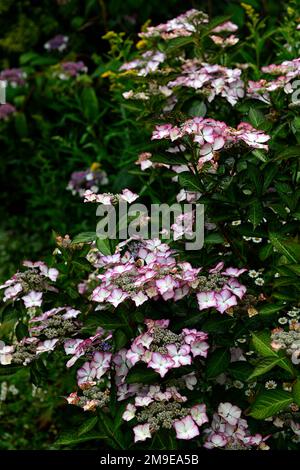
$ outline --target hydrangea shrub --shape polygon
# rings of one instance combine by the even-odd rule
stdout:
[[[70,378],[71,388],[64,394],[65,405],[74,410],[74,425],[63,433],[56,443],[62,446],[73,445],[90,440],[113,449],[173,449],[214,448],[235,450],[297,448],[300,432],[300,332],[299,279],[300,253],[298,241],[299,213],[299,103],[294,98],[294,82],[300,74],[299,60],[287,46],[285,58],[280,50],[274,64],[262,64],[263,53],[260,46],[269,40],[251,7],[247,6],[249,38],[256,44],[257,54],[252,53],[237,25],[228,19],[212,20],[201,11],[191,10],[158,26],[144,26],[136,53],[130,53],[130,42],[112,31],[106,35],[112,46],[111,59],[103,76],[110,79],[112,98],[130,112],[140,136],[140,155],[133,155],[127,169],[135,176],[134,188],[125,188],[117,194],[110,192],[106,173],[94,167],[71,176],[68,189],[84,198],[81,204],[93,203],[117,206],[124,201],[129,204],[140,198],[146,202],[198,202],[205,205],[205,244],[201,250],[186,251],[179,235],[184,235],[177,219],[168,239],[134,237],[124,241],[98,238],[95,232],[84,232],[73,238],[56,236],[56,248],[46,261],[25,261],[21,270],[3,284],[2,318],[12,325],[0,347],[1,373],[11,373],[25,367],[29,368],[33,382],[47,381],[47,365],[64,362],[64,371]],[[58,72],[62,80],[85,73],[84,64],[66,62]],[[300,32],[291,14],[286,23],[292,30],[290,42],[299,40]],[[47,43],[47,49],[67,47],[65,39],[57,37]],[[5,76],[17,83],[24,78],[18,71],[8,71]],[[286,31],[283,26],[274,40],[286,47]]]

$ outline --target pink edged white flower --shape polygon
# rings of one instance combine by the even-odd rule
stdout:
[[[96,373],[95,377],[99,380],[110,368],[111,364],[112,354],[110,353],[99,351],[95,351],[97,352],[94,352],[92,360],[90,364],[91,369],[95,369]]]
[[[80,313],[81,313],[80,310],[72,309],[74,308],[67,307],[66,310],[66,314],[65,312],[62,316],[62,318],[66,320],[66,319],[77,318]]]
[[[117,288],[112,291],[107,299],[115,308],[127,298],[128,298],[128,294],[126,292],[122,291],[122,289]]]
[[[151,425],[147,423],[145,424],[138,425],[133,428],[134,434],[134,441],[135,443],[139,441],[144,441],[148,438],[151,438],[150,426]]]
[[[168,275],[163,278],[159,279],[156,281],[156,285],[158,289],[160,294],[162,295],[170,291],[173,292],[174,288],[176,288],[178,285],[176,281],[169,275]]]
[[[227,282],[226,287],[236,296],[240,299],[242,299],[247,290],[246,286],[243,285],[238,282],[237,279],[233,278]]]
[[[199,309],[200,310],[207,309],[205,308],[215,307],[216,305],[216,295],[214,291],[205,291],[207,292],[203,292],[197,293],[197,298]]]
[[[220,448],[224,447],[228,443],[228,439],[224,434],[218,433],[212,433],[209,437],[209,438],[204,444],[204,448],[211,449],[216,448]]]
[[[148,152],[143,152],[139,154],[138,159],[135,163],[138,165],[140,165],[142,171],[143,171],[153,166],[153,162],[151,161],[152,153]]]
[[[23,289],[21,284],[19,283],[17,283],[5,289],[3,301],[5,302],[8,300],[15,299],[17,298],[19,293],[22,292]],[[3,287],[5,286],[0,286]]]
[[[224,275],[232,277],[238,277],[242,274],[248,270],[244,268],[241,269],[230,267],[221,273]]]
[[[151,402],[152,404],[153,400],[151,397],[147,396],[141,397],[142,396],[137,396],[135,399],[135,407],[147,407]]]
[[[132,404],[128,403],[130,404],[127,404],[125,411],[122,416],[123,420],[128,421],[132,420],[135,416],[136,411],[136,407]]]
[[[114,197],[114,195],[106,193],[98,194],[94,192],[91,190],[86,190],[83,195],[84,198],[84,202],[92,202],[99,203],[105,205],[111,205],[113,201]]]
[[[191,408],[190,411],[191,416],[198,426],[201,426],[205,423],[209,421],[206,412],[206,405],[204,404],[199,404],[201,405],[196,405]]]
[[[6,346],[4,342],[2,341],[0,341],[0,364],[3,365],[7,365],[11,364],[13,356],[14,348],[14,346]]]
[[[126,359],[129,361],[132,366],[136,364],[139,360],[140,361],[145,352],[145,351],[144,347],[140,344],[139,345],[135,343],[132,344],[131,348],[127,351],[126,355]]]
[[[208,338],[208,334],[204,332],[193,329],[184,328],[182,331],[182,332],[184,335],[184,342],[187,344],[192,345],[194,342],[199,341],[204,341]]]
[[[129,203],[130,204],[136,200],[139,196],[128,189],[124,189],[121,194],[120,197],[120,199],[124,201]]]
[[[71,339],[66,341],[65,340],[64,347],[65,353],[68,355],[72,354],[73,356],[67,363],[66,365],[68,368],[72,366],[77,360],[78,358],[84,354],[83,350],[80,351],[78,347],[80,343],[81,343],[85,340],[77,339]]]
[[[140,345],[141,345],[145,348],[149,348],[151,344],[153,341],[153,336],[148,332],[142,334],[135,339],[133,344]]]
[[[186,417],[179,420],[175,420],[173,424],[174,427],[176,432],[176,438],[179,439],[185,440],[189,440],[199,435],[199,430],[195,422],[192,418],[191,416],[186,416]]]
[[[215,266],[209,270],[209,273],[213,274],[218,273],[224,268],[224,262],[220,262]]]
[[[57,339],[53,339],[49,340],[46,340],[41,342],[37,345],[36,352],[37,355],[45,352],[49,352],[54,350],[56,345],[59,340]]]
[[[40,307],[42,305],[42,301],[43,293],[41,292],[32,291],[28,294],[22,297],[23,300],[26,308],[36,307]]]
[[[175,363],[168,355],[164,355],[158,352],[154,352],[151,356],[151,360],[148,363],[148,367],[151,368],[157,372],[162,378],[166,375],[168,371],[174,367]]]
[[[101,286],[94,288],[92,295],[92,300],[96,302],[100,302],[101,303],[107,300],[107,299],[110,295],[110,291],[106,289]]]
[[[194,357],[200,356],[206,358],[208,353],[209,345],[204,341],[196,341],[191,344],[191,353],[193,356]]]
[[[259,445],[265,440],[262,436],[261,434],[254,434],[256,435],[252,436],[243,437],[243,440],[245,444],[255,445]]]
[[[238,30],[238,26],[234,23],[230,21],[227,21],[219,25],[212,30],[212,32],[216,33],[227,32],[235,32]]]
[[[140,291],[141,292],[139,292],[131,297],[134,302],[136,306],[140,306],[141,305],[148,300],[148,298],[144,293]]]
[[[192,373],[182,376],[182,378],[185,382],[185,385],[188,390],[194,390],[195,386],[197,383],[197,378],[195,374],[196,373]]]
[[[80,386],[87,383],[92,384],[96,384],[96,380],[95,382],[97,372],[96,368],[92,367],[91,363],[89,362],[85,362],[79,370],[78,368],[77,375],[77,382],[79,386]]]
[[[152,135],[152,140],[158,140],[166,138],[173,140],[180,136],[179,130],[177,127],[173,127],[172,124],[166,124],[162,125],[156,125],[155,130]]]
[[[216,309],[221,313],[222,313],[231,307],[237,305],[237,301],[235,295],[233,295],[231,291],[227,289],[225,289],[215,295],[216,301]]]
[[[166,348],[170,357],[174,362],[173,368],[177,368],[185,365],[189,365],[192,363],[192,359],[190,355],[191,348],[187,345],[184,345],[177,349],[176,345],[172,344],[166,346]]]
[[[44,276],[49,278],[50,280],[54,282],[56,281],[59,274],[59,271],[55,268],[49,268],[45,265],[43,263],[40,267],[40,271]]]
[[[220,403],[220,404],[218,408],[218,414],[228,423],[232,425],[236,425],[238,423],[239,419],[241,416],[241,410],[236,406],[228,402],[224,403]]]

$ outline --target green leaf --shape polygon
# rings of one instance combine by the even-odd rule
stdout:
[[[254,108],[250,108],[249,113],[249,120],[252,125],[256,128],[258,128],[265,123],[265,117],[262,112]]]
[[[151,157],[151,161],[160,163],[169,164],[186,164],[186,159],[181,155],[175,154],[167,155],[155,154]]]
[[[224,238],[221,234],[217,233],[212,233],[206,236],[205,237],[204,243],[207,244],[221,244],[225,242]]]
[[[91,328],[96,328],[100,326],[108,330],[112,329],[113,330],[120,328],[126,327],[128,325],[124,320],[114,313],[108,313],[101,311],[96,313],[98,315],[90,315],[87,319],[84,326],[81,331],[89,330]]]
[[[15,334],[16,332],[16,336],[19,342],[20,341],[24,338],[24,337],[29,336],[28,327],[23,323],[19,321],[16,327]]]
[[[126,447],[125,448],[124,436],[120,429],[116,429],[114,422],[105,412],[101,411],[99,411],[100,421],[99,419],[99,424],[104,433],[108,438],[113,448],[118,449],[125,449]]]
[[[72,244],[83,243],[93,242],[96,238],[96,233],[94,232],[84,232],[75,236],[73,240],[72,239]]]
[[[269,316],[275,313],[277,313],[284,308],[285,308],[285,306],[281,304],[276,304],[272,303],[274,304],[264,306],[259,308],[259,314],[263,316]]]
[[[228,349],[225,349],[221,348],[223,349],[218,349],[213,352],[208,358],[206,362],[206,366],[207,374],[208,378],[212,378],[215,377],[225,371],[230,363],[230,353]]]
[[[256,419],[265,419],[271,416],[273,416],[280,411],[286,409],[293,401],[293,397],[291,393],[285,391],[279,390],[273,390],[269,391],[265,391],[260,394],[252,406],[249,415]]]
[[[288,372],[293,376],[295,373],[290,361],[284,357],[280,357],[278,353],[273,350],[271,346],[271,339],[269,333],[264,331],[259,333],[252,333],[252,341],[254,349],[263,357],[271,357],[279,359],[277,365],[282,368]]]
[[[186,190],[191,191],[199,192],[200,190],[198,178],[194,175],[189,172],[184,172],[179,175],[179,184],[186,189]]]
[[[252,154],[259,160],[265,163],[268,162],[268,158],[266,154],[266,153],[259,149],[255,149],[257,150],[252,151]]]
[[[262,359],[261,359],[250,376],[249,375],[248,380],[254,379],[255,378],[266,373],[274,367],[279,363],[281,359],[280,358],[270,357],[266,357]]]
[[[288,242],[283,240],[278,234],[274,233],[270,233],[269,238],[273,246],[291,262],[297,264],[300,260],[300,246],[294,243]]]
[[[139,364],[130,369],[130,370],[126,378],[126,382],[129,384],[138,383],[152,383],[156,381],[161,381],[159,374],[157,374],[154,370],[150,369],[145,366],[141,364]]]
[[[278,357],[277,353],[272,349],[270,343],[271,343],[270,334],[267,332],[262,332],[258,333],[252,333],[252,339],[253,345],[255,349],[261,356],[266,357]]]
[[[24,368],[21,366],[2,366],[1,364],[0,369],[0,376],[7,376],[14,375],[14,374]]]
[[[84,116],[91,122],[95,122],[98,117],[99,113],[99,106],[97,97],[95,92],[93,88],[89,87],[85,87],[82,92],[81,97],[83,112]]]
[[[82,436],[82,435],[87,433],[93,429],[96,424],[98,420],[98,417],[96,416],[94,417],[90,417],[92,418],[88,419],[79,427],[78,432],[78,436]]]
[[[126,334],[120,329],[118,329],[115,334],[114,338],[116,350],[120,350],[121,349],[127,344],[128,340],[128,338]]]
[[[177,445],[177,441],[173,432],[168,430],[164,430],[162,429],[160,430],[154,434],[153,439],[151,443],[151,447],[150,448],[154,450],[175,450],[178,448]]]
[[[286,269],[287,268],[292,271],[299,276],[300,276],[300,264],[294,264],[290,265],[286,265]]]
[[[277,160],[283,160],[291,158],[299,158],[300,156],[300,145],[296,145],[298,146],[288,146],[284,151],[280,152],[278,156],[274,159]]]
[[[224,331],[229,331],[230,327],[234,324],[234,319],[232,318],[222,318],[218,316],[219,318],[213,319],[215,318],[211,318],[206,321],[202,326],[203,330],[209,333],[216,333],[221,332],[219,333],[224,333]]]
[[[253,225],[254,229],[259,225],[263,218],[263,209],[262,204],[258,201],[254,201],[251,205],[249,209],[249,218]]]
[[[16,114],[14,119],[15,123],[15,127],[18,135],[20,138],[24,138],[28,136],[28,127],[26,117],[24,113],[19,112],[19,113]]]
[[[296,382],[294,383],[292,391],[293,397],[295,402],[299,407],[300,405],[300,377],[298,377]]]
[[[233,376],[236,380],[245,381],[247,380],[252,371],[252,367],[245,361],[236,361],[238,362],[231,363],[228,368],[229,373]]]
[[[98,249],[102,254],[107,256],[112,254],[112,251],[110,245],[110,240],[108,239],[102,239],[98,237],[96,240],[96,245]]]
[[[80,436],[75,432],[64,432],[59,437],[55,443],[57,445],[69,445],[78,443],[82,442],[86,442],[92,440],[103,440],[108,438],[104,434],[96,433],[85,434],[84,436]]]
[[[273,248],[273,246],[269,243],[268,243],[259,250],[259,256],[260,260],[264,261],[274,253]]]
[[[201,117],[205,116],[207,109],[206,105],[205,105],[204,101],[194,101],[191,105],[188,111],[188,115],[193,117],[197,116],[201,116]]]

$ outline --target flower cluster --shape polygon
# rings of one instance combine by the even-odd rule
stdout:
[[[142,54],[140,58],[124,64],[120,67],[120,71],[137,70],[137,74],[140,76],[146,76],[150,73],[156,72],[162,62],[163,63],[166,57],[165,54],[159,51],[155,51],[149,50]]]
[[[49,51],[53,51],[58,50],[56,51],[62,52],[66,49],[69,41],[69,38],[66,36],[59,34],[58,34],[44,44],[44,48]]]
[[[211,40],[217,45],[222,47],[223,48],[237,44],[239,42],[239,38],[233,34],[226,35],[228,34],[226,33],[233,33],[237,31],[238,30],[238,26],[234,23],[230,21],[227,21],[219,25],[212,30],[213,34],[210,35]]]
[[[16,112],[16,108],[12,105],[8,103],[6,103],[1,105],[0,106],[0,120],[7,120],[9,116]]]
[[[296,320],[290,320],[289,325],[289,329],[290,330],[286,331],[282,328],[275,328],[272,332],[271,338],[272,340],[271,345],[273,349],[277,351],[281,349],[285,351],[291,358],[292,362],[295,364],[300,364],[300,323]]]
[[[194,330],[184,329],[178,334],[174,333],[168,329],[169,324],[169,320],[159,320],[155,321],[147,319],[145,322],[147,326],[147,331],[138,336],[133,342],[126,355],[127,360],[133,365],[140,361],[146,363],[148,368],[150,368],[157,372],[163,378],[169,370],[186,365],[191,365],[192,359],[199,356],[206,358],[209,345],[205,340],[209,337],[205,332]]]
[[[72,77],[73,78],[77,77],[80,73],[87,73],[88,69],[86,65],[81,61],[75,62],[70,61],[66,62],[62,62],[59,66],[59,70],[58,77],[62,80],[67,80]]]
[[[49,268],[43,261],[34,262],[28,261],[24,261],[22,265],[28,268],[25,272],[18,272],[15,274],[0,287],[0,289],[5,289],[3,301],[5,302],[9,300],[15,301],[22,296],[22,299],[26,308],[36,307],[40,307],[42,303],[43,292],[48,291],[58,292],[51,283],[55,282],[59,274],[58,270],[55,268]]]
[[[94,163],[90,168],[84,171],[77,171],[72,173],[70,180],[66,189],[71,191],[73,195],[78,195],[81,197],[83,197],[86,190],[90,190],[94,193],[98,193],[100,186],[108,185],[108,180],[107,175],[105,171],[100,169],[100,164]]]
[[[24,338],[19,342],[11,346],[4,346],[0,352],[0,360],[1,364],[20,364],[27,365],[35,359],[39,354],[52,351],[63,343],[66,337],[74,335],[80,329],[80,322],[76,319],[81,312],[70,307],[57,307],[43,313],[29,320],[29,336]]]
[[[82,339],[78,338],[74,339],[67,339],[64,343],[64,348],[66,355],[71,355],[72,357],[68,361],[66,365],[68,368],[74,365],[80,357],[85,356],[89,359],[96,352],[102,351],[106,352],[110,350],[111,346],[110,340],[113,334],[105,332],[102,328],[99,327],[94,335],[86,339]],[[88,380],[83,380],[83,372],[81,375],[82,382],[88,382]],[[90,368],[86,367],[86,372]]]
[[[120,202],[126,202],[130,204],[136,200],[139,196],[126,188],[127,189],[123,189],[121,194],[105,193],[100,194],[96,194],[93,190],[89,189],[85,191],[83,195],[84,197],[84,202],[93,202],[102,204],[107,205],[114,205]]]
[[[12,86],[12,87],[23,86],[25,83],[26,74],[20,69],[18,68],[14,68],[10,69],[6,69],[0,72],[0,81],[4,81]]]
[[[219,404],[218,412],[213,415],[213,419],[209,428],[204,430],[206,437],[204,447],[208,449],[219,448],[223,448],[229,450],[246,450],[255,447],[262,450],[268,449],[268,447],[265,443],[265,440],[270,436],[263,437],[259,434],[251,435],[248,429],[248,424],[246,420],[241,417],[242,412],[240,408],[227,402]]]
[[[224,97],[231,105],[235,105],[237,103],[238,99],[244,97],[244,83],[241,79],[241,75],[242,71],[238,68],[232,69],[218,65],[212,65],[203,63],[197,59],[190,59],[185,61],[181,68],[182,72],[175,80],[169,82],[167,86],[171,88],[181,86],[192,88],[196,90],[202,90],[207,97],[208,101],[210,102],[218,95]]]
[[[194,9],[192,9],[178,16],[179,17],[174,18],[163,24],[158,25],[153,27],[151,26],[147,27],[146,31],[139,33],[139,36],[144,39],[151,38],[160,38],[166,40],[173,39],[173,38],[189,36],[196,32],[200,25],[204,25],[208,23],[208,16],[204,13]]]
[[[277,65],[273,64],[261,68],[262,72],[268,74],[279,76],[273,80],[261,79],[257,81],[248,81],[247,95],[248,97],[262,101],[268,104],[271,102],[270,93],[277,90],[283,89],[286,94],[289,94],[293,92],[293,88],[291,82],[293,79],[300,76],[300,57],[291,61],[285,61]]]
[[[82,396],[78,396],[78,392],[72,392],[66,399],[69,405],[75,405],[81,408],[85,411],[94,411],[98,408],[102,408],[109,404],[110,398],[110,391],[108,387],[103,390],[99,389],[99,387],[92,386],[83,389]]]
[[[173,428],[176,432],[176,439],[189,440],[199,435],[199,428],[208,421],[205,404],[197,404],[190,408],[183,405],[187,400],[187,397],[180,394],[176,387],[167,387],[163,392],[160,386],[150,386],[146,394],[136,396],[134,404],[129,403],[123,415],[124,421],[130,421],[134,419],[139,423],[133,429],[135,442],[144,441],[148,438],[151,438],[154,433],[161,429],[169,430]]]
[[[170,124],[157,125],[152,135],[152,140],[168,139],[172,141],[176,141],[185,137],[192,137],[194,142],[199,146],[199,156],[198,165],[200,169],[205,162],[212,161],[216,152],[225,149],[229,149],[235,145],[243,143],[252,148],[264,149],[268,149],[266,142],[271,138],[262,131],[256,129],[248,123],[242,121],[236,129],[229,127],[226,123],[208,118],[196,117],[186,121],[178,127]]]
[[[97,275],[101,282],[100,286],[95,288],[92,294],[92,300],[101,303],[109,303],[116,307],[126,299],[131,299],[137,307],[150,299],[157,300],[162,297],[165,301],[171,299],[176,301],[181,299],[193,291],[197,293],[198,302],[200,310],[210,307],[214,307],[222,313],[232,306],[237,304],[237,298],[242,298],[247,289],[235,279],[246,270],[242,269],[229,268],[223,270],[224,264],[220,263],[209,271],[207,275],[200,273],[201,268],[193,268],[190,263],[176,261],[174,250],[171,250],[167,244],[163,243],[158,239],[152,240],[132,240],[127,245],[127,250],[123,256],[117,252],[113,255],[103,256],[99,263],[105,268],[105,272]]]

